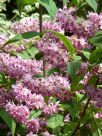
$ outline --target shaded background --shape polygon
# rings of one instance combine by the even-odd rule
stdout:
[[[7,10],[3,12],[6,14],[7,19],[11,19],[15,14],[11,12],[15,9],[17,9],[17,7],[16,0],[10,0],[10,2],[6,2],[6,8]],[[63,5],[63,4],[62,0],[54,0],[58,8],[62,7]],[[43,9],[43,13],[46,13],[46,11],[47,10]]]

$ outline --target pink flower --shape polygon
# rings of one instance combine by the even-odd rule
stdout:
[[[60,110],[60,106],[58,101],[55,103],[51,103],[44,108],[43,111],[45,115],[51,115],[58,112]]]
[[[23,86],[21,83],[19,83],[17,84],[12,86],[13,90],[13,94],[18,101],[23,102],[27,102],[28,101],[31,94],[31,91]]]
[[[95,113],[95,118],[100,119],[102,119],[102,113],[97,113],[96,115]]]
[[[15,97],[18,101],[19,102],[25,102],[25,103],[29,108],[34,109],[42,109],[46,104],[44,101],[44,97],[41,95],[40,94],[38,95],[34,93],[33,94],[30,92],[32,91],[23,86],[23,84],[19,83],[13,86],[13,93]]]
[[[39,94],[40,95],[36,95],[35,93],[33,94],[31,94],[28,100],[27,102],[26,100],[26,104],[27,104],[29,108],[34,109],[41,109],[45,107],[46,105],[45,100],[44,102],[44,97],[43,96]]]
[[[20,123],[25,124],[28,118],[30,113],[29,114],[29,109],[25,106],[22,105],[18,106],[20,105],[16,106],[15,104],[8,102],[5,107],[8,113],[14,118],[15,118],[18,123]]]
[[[39,129],[40,129],[39,120],[40,119],[31,119],[27,121],[26,126],[28,132],[38,133]]]
[[[7,91],[8,90],[2,89],[0,89],[0,108],[4,108],[5,104],[6,106],[7,101],[14,99],[13,98],[13,97],[12,93]]]
[[[16,79],[20,78],[26,74],[37,74],[42,72],[42,62],[41,62],[34,60],[24,60],[20,58],[12,57],[8,54],[2,53],[0,53],[0,60],[2,68],[2,72],[3,71],[10,76],[14,78],[18,78]]]
[[[46,78],[38,78],[40,79],[35,78],[29,81],[25,81],[24,79],[24,85],[32,91],[32,93],[42,94],[44,96],[52,96],[56,97],[60,100],[63,101],[70,100],[72,97],[71,91],[70,93],[68,90],[70,86],[68,81],[67,78],[64,77],[51,75],[52,76],[50,76]]]

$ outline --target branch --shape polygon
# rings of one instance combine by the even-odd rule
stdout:
[[[71,136],[75,136],[76,132],[78,131],[80,127],[80,123],[81,119],[85,114],[88,106],[91,99],[91,97],[89,97],[83,110],[81,114],[80,113],[80,118],[76,127]]]

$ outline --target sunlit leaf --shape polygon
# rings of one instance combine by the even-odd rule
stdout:
[[[75,49],[71,41],[64,35],[58,32],[52,31],[64,44],[65,48],[69,51],[71,55],[75,54]]]
[[[21,40],[25,39],[29,39],[37,36],[40,36],[40,33],[31,31],[30,32],[26,32],[21,34],[18,34],[11,39],[7,41],[4,45],[4,46],[8,44],[14,43]]]
[[[35,118],[39,116],[40,114],[41,116],[42,111],[40,110],[37,111],[33,110],[30,112],[30,116],[29,119]]]
[[[96,0],[86,0],[86,1],[91,8],[96,12],[97,10],[98,5]]]
[[[16,0],[17,2],[17,6],[20,13],[21,13],[25,5],[31,4],[31,5],[35,3],[37,0]]]
[[[52,19],[53,18],[54,18],[56,14],[57,10],[57,8],[55,2],[52,0],[38,0],[37,2],[40,4],[45,7]]]
[[[54,116],[50,117],[50,119],[48,119],[48,123],[47,127],[52,128],[52,129],[56,128],[60,126],[63,126],[64,124],[63,120],[63,116],[58,114],[55,114],[57,115],[52,115]]]
[[[16,123],[15,122],[5,110],[6,109],[0,109],[0,116],[7,125],[11,130],[13,136],[15,135],[16,125]]]

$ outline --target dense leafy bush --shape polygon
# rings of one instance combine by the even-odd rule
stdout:
[[[10,22],[9,28],[1,27],[0,44],[0,115],[0,133],[3,136],[10,135],[14,136],[18,135],[23,136],[101,136],[102,134],[102,59],[102,14],[101,12],[100,1],[93,0],[87,0],[83,1],[79,0],[73,0],[70,2],[63,0],[63,8],[58,8],[53,0],[17,0],[18,10],[12,12],[17,13]],[[36,12],[30,14],[27,12],[30,7],[30,12],[34,11]],[[48,15],[45,15],[45,8],[48,13]]]

